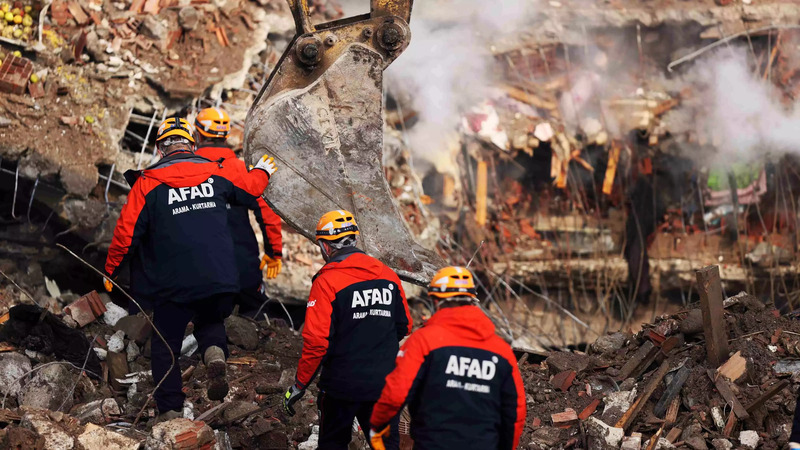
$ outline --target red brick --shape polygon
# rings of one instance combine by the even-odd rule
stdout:
[[[658,333],[651,329],[649,329],[646,334],[646,337],[652,341],[655,344],[660,346],[666,339],[666,337]]]
[[[31,61],[25,58],[10,55],[5,59],[0,67],[0,91],[20,95],[24,94],[30,77],[33,71],[33,66]]]
[[[561,391],[565,392],[571,387],[574,380],[576,376],[576,372],[573,370],[568,371],[564,371],[554,375],[551,381],[551,385],[556,389],[560,389]]]
[[[596,410],[600,403],[600,399],[595,399],[577,416],[581,420],[585,420],[589,418]]]
[[[28,82],[28,91],[32,98],[40,98],[45,96],[44,86],[42,82],[32,83],[34,82]]]
[[[568,428],[577,423],[578,421],[578,417],[575,411],[571,408],[567,408],[564,412],[553,414],[550,416],[554,426],[562,428]]]

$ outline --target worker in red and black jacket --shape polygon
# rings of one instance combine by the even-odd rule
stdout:
[[[210,161],[194,154],[194,140],[190,124],[182,118],[169,118],[161,124],[157,134],[157,148],[163,159],[141,172],[125,173],[132,187],[116,225],[105,268],[109,278],[114,279],[121,265],[131,262],[131,295],[153,305],[153,323],[170,348],[158,337],[152,338],[151,365],[155,382],[167,377],[154,395],[160,414],[158,421],[180,417],[185,396],[182,391],[180,369],[177,362],[186,327],[191,320],[207,370],[209,399],[222,400],[228,392],[226,373],[227,340],[223,320],[232,310],[232,298],[239,290],[239,275],[236,267],[232,240],[227,222],[227,203],[248,204],[266,188],[270,175],[277,170],[271,157],[263,156],[250,173],[242,173],[231,164]],[[106,288],[110,290],[110,282],[106,279]],[[169,350],[175,355],[174,365]]]
[[[234,300],[234,304],[239,305],[239,314],[253,318],[261,312],[268,299],[263,282],[262,271],[265,266],[267,279],[275,279],[282,269],[282,250],[281,219],[267,204],[262,197],[258,196],[247,206],[229,205],[228,222],[233,240],[237,265],[239,272],[241,290]],[[248,173],[245,163],[237,158],[233,150],[227,146],[226,141],[231,129],[230,116],[221,108],[207,108],[200,111],[195,120],[195,136],[197,144],[196,154],[213,161],[223,160],[244,173]],[[252,210],[263,236],[264,246],[264,254],[259,265],[259,251],[256,236],[251,225],[249,215]]]
[[[517,448],[526,418],[526,400],[522,379],[511,347],[497,335],[493,324],[478,306],[473,275],[464,267],[446,267],[435,274],[427,291],[438,309],[422,328],[409,337],[397,355],[395,368],[386,380],[386,384],[371,416],[371,442],[374,449],[384,450],[384,436],[391,432],[392,420],[398,416],[404,405],[408,404],[411,418],[410,427],[415,449],[506,450]]]
[[[358,227],[351,212],[336,209],[322,216],[316,230],[317,241],[326,264],[314,277],[309,297],[303,333],[303,348],[294,383],[285,394],[283,402],[287,415],[295,415],[294,405],[304,394],[306,389],[320,371],[318,407],[320,411],[320,426],[319,449],[347,449],[351,440],[353,419],[357,418],[365,434],[374,403],[378,399],[386,377],[394,367],[394,359],[399,347],[398,342],[410,332],[412,323],[404,291],[397,275],[386,265],[362,252],[355,246]],[[387,448],[399,449],[399,436],[396,418],[391,435],[387,439]]]

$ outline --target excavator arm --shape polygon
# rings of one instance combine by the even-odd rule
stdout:
[[[328,210],[347,209],[354,213],[359,223],[361,245],[363,249],[395,270],[402,279],[425,286],[443,262],[437,254],[419,245],[414,239],[396,205],[386,180],[382,163],[383,143],[383,72],[407,46],[410,39],[409,21],[413,0],[371,0],[371,13],[313,26],[310,20],[307,0],[288,0],[296,24],[297,34],[282,56],[248,113],[245,128],[244,150],[247,161],[251,163],[264,153],[275,157],[280,167],[267,188],[265,199],[282,218],[309,239],[314,240],[317,219]]]

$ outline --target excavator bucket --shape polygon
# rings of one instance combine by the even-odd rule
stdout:
[[[272,178],[264,198],[283,219],[309,239],[315,239],[315,227],[320,216],[329,210],[344,209],[353,212],[359,224],[361,248],[394,269],[402,279],[425,286],[443,261],[437,254],[419,245],[410,232],[393,199],[382,166],[383,138],[383,71],[407,47],[410,37],[409,23],[412,0],[372,0],[371,13],[314,26],[309,19],[307,0],[288,0],[297,28],[297,35],[284,53],[248,113],[245,128],[244,148],[247,161],[251,163],[265,153],[276,158],[279,169]]]

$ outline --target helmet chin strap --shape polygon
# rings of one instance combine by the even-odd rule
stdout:
[[[326,246],[324,240],[319,240],[318,243],[323,258],[326,263],[330,260],[331,255],[328,249],[331,247]]]

